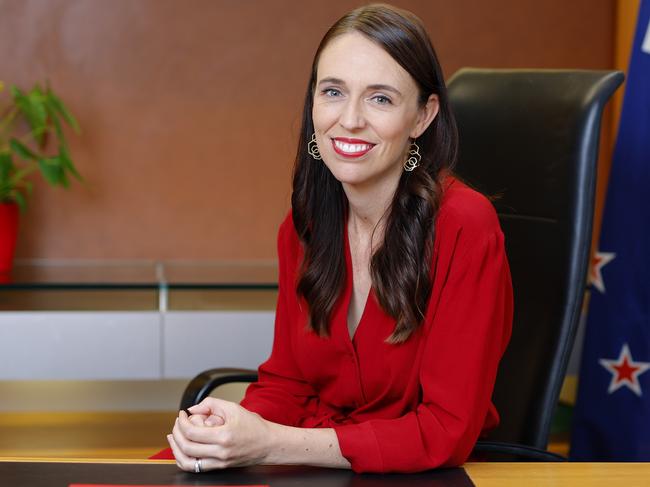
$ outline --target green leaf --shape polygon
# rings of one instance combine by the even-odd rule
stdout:
[[[28,196],[32,194],[33,186],[32,182],[23,180],[24,181],[20,181],[15,184],[8,186],[7,192],[11,192],[17,190],[21,190]]]
[[[13,99],[15,100],[19,97],[20,97],[24,96],[21,90],[14,85],[10,86],[10,93]]]
[[[10,148],[17,154],[25,160],[37,160],[38,156],[33,152],[25,145],[15,138],[10,139]]]
[[[17,87],[12,86],[12,95],[17,106],[27,121],[31,129],[33,137],[39,145],[43,145],[45,134],[47,131],[47,110],[45,104],[46,98],[38,86],[36,86],[26,95],[20,91]]]
[[[33,172],[38,168],[38,162],[31,162],[26,166],[19,169],[12,173],[8,184],[12,187],[23,187],[27,182],[23,179]]]
[[[11,174],[15,169],[12,158],[12,154],[9,152],[2,152],[0,155],[0,184],[6,184],[8,181]]]
[[[67,172],[66,172],[64,167],[62,167],[61,180],[61,184],[64,188],[68,188],[70,184]]]
[[[58,185],[66,185],[67,181],[65,177],[64,170],[57,155],[56,157],[45,158],[38,160],[40,172],[46,180],[46,181],[55,186]]]
[[[72,174],[78,181],[83,181],[82,176],[78,172],[71,159],[67,147],[62,144],[59,148],[59,157],[64,168]]]
[[[0,202],[7,200],[9,197],[9,193],[11,189],[10,185],[5,182],[6,183],[0,183]]]
[[[57,112],[76,133],[80,133],[80,128],[78,123],[75,118],[65,105],[61,99],[57,96],[48,88],[46,95],[47,104]]]
[[[67,147],[67,142],[64,134],[62,128],[61,123],[56,113],[53,108],[48,105],[48,111],[50,114],[50,118],[55,128],[55,132],[60,143],[61,144]]]
[[[37,85],[28,95],[28,99],[29,99],[34,120],[29,122],[32,129],[32,135],[41,149],[44,145],[46,140],[45,138],[50,129],[48,125],[48,114],[46,104],[46,98],[38,86]]]
[[[27,202],[25,197],[20,191],[16,190],[15,190],[10,193],[10,198],[14,200],[17,204],[21,212],[25,211],[27,207]]]

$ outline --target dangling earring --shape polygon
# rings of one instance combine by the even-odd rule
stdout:
[[[313,159],[318,160],[322,160],[322,155],[321,157],[320,152],[317,144],[316,139],[315,133],[313,133],[310,141],[308,144],[308,152],[312,157]]]
[[[405,161],[404,166],[404,170],[408,172],[412,171],[419,166],[421,160],[421,156],[419,152],[419,147],[414,140],[411,144],[409,151],[409,158]]]

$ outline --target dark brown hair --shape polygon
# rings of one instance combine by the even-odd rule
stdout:
[[[304,249],[304,256],[297,283],[297,292],[309,305],[309,327],[321,336],[327,336],[329,319],[346,281],[344,235],[348,203],[341,184],[321,161],[314,160],[306,150],[313,131],[312,109],[318,62],[322,51],[335,38],[348,32],[358,32],[381,47],[412,76],[419,89],[419,102],[422,107],[432,93],[439,97],[439,111],[435,119],[417,141],[422,157],[419,168],[401,175],[391,206],[385,215],[384,240],[371,257],[371,273],[373,289],[383,310],[396,320],[396,326],[388,341],[395,344],[405,341],[422,322],[431,290],[430,264],[434,230],[434,218],[440,204],[442,173],[453,166],[457,151],[457,130],[449,105],[441,67],[421,20],[410,12],[383,4],[373,4],[356,9],[339,19],[324,36],[315,54],[305,99],[301,131],[294,168],[292,202],[293,222]]]

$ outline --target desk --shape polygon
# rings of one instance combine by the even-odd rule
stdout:
[[[581,486],[598,487],[646,487],[650,485],[650,463],[469,463],[463,466],[471,481],[459,474],[456,469],[405,475],[381,475],[371,474],[357,475],[345,470],[298,467],[263,466],[243,469],[233,469],[203,474],[190,474],[179,471],[172,461],[129,461],[18,459],[6,458],[0,460],[0,485],[15,487],[66,487],[73,482],[137,484],[141,483],[177,485],[267,484],[273,487],[289,486],[294,487],[390,487],[394,486],[423,487],[469,487],[472,483],[477,487],[508,487],[512,486],[537,487]]]
[[[126,462],[76,461],[40,461],[0,459],[0,485],[4,487],[67,487],[71,483],[139,484],[156,485],[267,485],[274,487],[402,487],[472,487],[472,483],[461,469],[452,469],[405,475],[393,474],[388,475],[372,474],[357,475],[348,470],[293,466],[261,466],[223,470],[197,474],[180,471],[173,461],[130,461]]]
[[[565,487],[650,487],[650,463],[497,463],[486,463],[469,463],[464,468],[477,487]]]

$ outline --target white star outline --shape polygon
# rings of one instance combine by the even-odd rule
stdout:
[[[590,270],[589,281],[595,288],[603,294],[605,293],[605,286],[602,274],[602,268],[610,262],[616,257],[616,253],[606,252],[601,252],[597,250],[592,260],[592,265]]]
[[[638,396],[642,397],[642,391],[638,380],[638,376],[650,369],[650,362],[634,362],[628,344],[624,343],[620,353],[618,359],[599,359],[598,363],[610,372],[612,376],[607,393],[611,394],[620,388],[624,386],[628,388]],[[636,369],[632,374],[632,380],[626,377],[618,381],[619,371],[615,368],[622,366],[626,360],[630,368]]]

